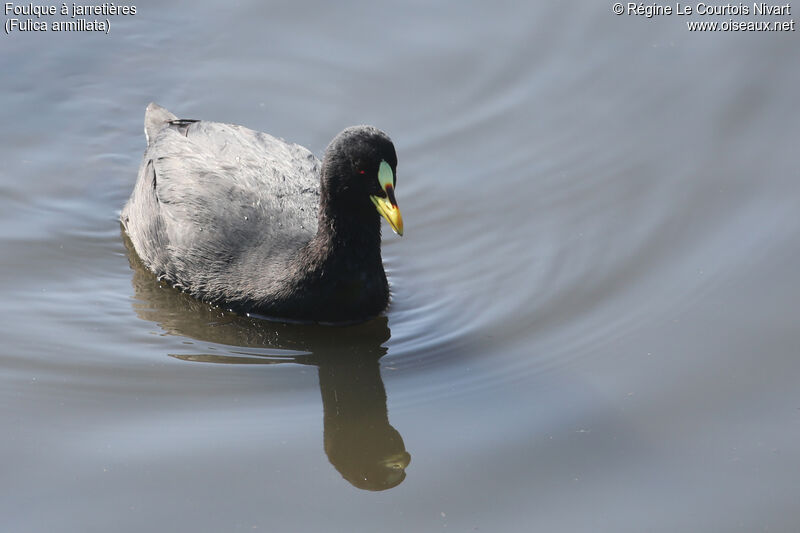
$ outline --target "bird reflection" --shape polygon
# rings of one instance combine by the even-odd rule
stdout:
[[[277,323],[234,314],[201,302],[160,282],[141,263],[123,231],[123,236],[133,274],[133,285],[136,297],[133,306],[139,318],[158,323],[167,333],[242,348],[240,355],[205,354],[171,355],[176,358],[192,361],[233,364],[268,364],[291,363],[317,366],[324,413],[324,448],[330,462],[347,481],[361,489],[377,491],[389,489],[402,482],[410,459],[401,436],[388,421],[385,387],[381,378],[379,360],[387,351],[382,345],[391,336],[386,317],[379,317],[361,324],[343,327],[327,327],[318,325]]]

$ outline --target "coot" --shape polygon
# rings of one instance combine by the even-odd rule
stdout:
[[[389,300],[389,290],[380,252],[381,237],[380,214],[398,235],[403,235],[403,222],[394,194],[397,158],[393,143],[385,133],[371,126],[347,127],[330,142],[321,163],[308,149],[238,125],[181,119],[152,102],[145,112],[146,149],[135,187],[121,214],[121,222],[142,262],[160,278],[200,299],[235,311],[285,319],[316,322],[354,322],[371,318],[384,310]]]

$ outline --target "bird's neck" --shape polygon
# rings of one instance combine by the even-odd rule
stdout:
[[[322,256],[318,258],[327,261],[339,261],[347,263],[360,264],[366,266],[371,264],[382,265],[380,252],[381,232],[379,215],[372,206],[367,210],[353,210],[343,206],[339,208],[329,203],[321,206],[318,218],[317,232],[314,238],[314,247],[321,252]]]
[[[380,216],[368,197],[354,198],[348,194],[344,194],[333,184],[343,180],[330,178],[336,173],[335,166],[328,162],[323,167],[320,186],[320,200],[316,239],[318,248],[326,249],[330,257],[345,259],[353,255],[361,261],[381,262],[380,253],[381,235]]]

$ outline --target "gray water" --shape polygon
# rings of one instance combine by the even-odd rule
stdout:
[[[110,16],[110,33],[27,32],[0,35],[0,395],[1,455],[0,529],[10,532],[431,531],[709,531],[800,531],[800,327],[800,231],[798,166],[800,58],[797,32],[688,32],[685,20],[773,20],[756,17],[615,16],[610,4],[415,3],[386,7],[340,1],[305,7],[292,3],[139,2],[135,16]],[[371,123],[392,135],[399,155],[397,197],[405,219],[405,237],[397,238],[384,226],[383,254],[394,297],[385,316],[352,328],[275,324],[210,308],[158,283],[128,251],[117,218],[132,189],[144,145],[142,114],[152,100],[183,116],[237,123],[300,143],[319,155],[336,132],[350,124]]]

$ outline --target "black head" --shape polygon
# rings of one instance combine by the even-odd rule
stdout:
[[[396,179],[397,156],[391,139],[383,132],[371,126],[353,126],[344,130],[333,139],[326,150],[323,160],[322,179],[322,202],[334,211],[334,215],[357,215],[363,212],[374,213],[374,208],[388,221],[396,233],[402,235],[403,227],[402,220],[394,194]]]

